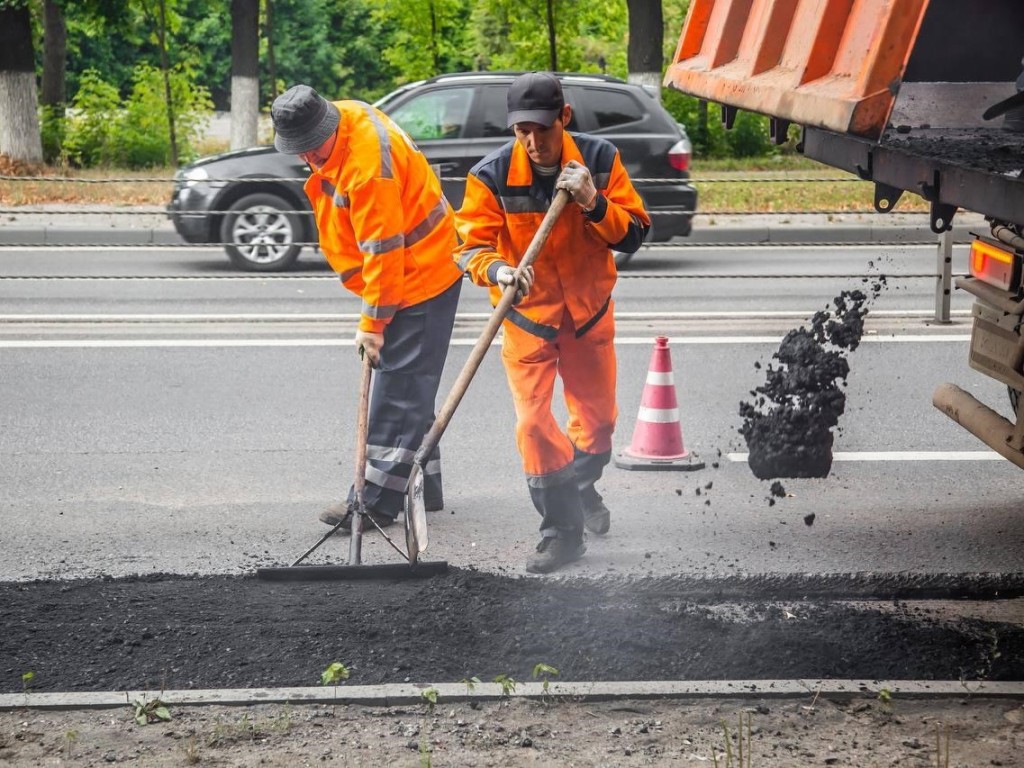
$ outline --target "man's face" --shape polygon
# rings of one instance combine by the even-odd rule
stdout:
[[[560,116],[548,127],[532,122],[515,123],[513,130],[516,140],[523,146],[531,160],[537,165],[548,166],[560,165],[564,127],[569,122],[571,115],[571,109],[568,105],[564,105]]]
[[[302,160],[312,167],[318,168],[324,165],[329,158],[333,150],[335,143],[337,134],[333,133],[323,144],[316,148],[298,155]]]

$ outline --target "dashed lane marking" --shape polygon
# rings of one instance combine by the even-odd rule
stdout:
[[[833,462],[907,462],[930,461],[1007,461],[1004,457],[993,451],[865,451],[861,452],[833,452]],[[730,462],[747,463],[749,453],[728,453],[727,457]]]

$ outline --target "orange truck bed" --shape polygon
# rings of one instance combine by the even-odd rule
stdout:
[[[830,130],[877,139],[883,131],[929,0],[820,0],[808,3],[797,0],[693,0],[672,64],[668,67],[665,83],[703,99]]]
[[[854,173],[876,184],[876,209],[890,211],[903,190],[913,192],[932,202],[932,229],[943,232],[959,207],[1024,225],[1024,131],[1010,127],[1010,114],[986,121],[985,112],[1024,89],[1024,0],[692,0],[675,54],[666,72],[664,85],[723,106],[726,122],[739,109],[773,117],[772,134],[784,141],[788,123],[804,127],[800,148],[807,157]],[[1015,114],[1016,124],[1024,123],[1024,114]]]

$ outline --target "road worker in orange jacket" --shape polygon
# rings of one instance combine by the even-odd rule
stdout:
[[[541,541],[526,565],[528,572],[547,573],[581,557],[585,551],[584,529],[601,536],[609,530],[610,514],[595,486],[611,456],[611,440],[617,415],[613,304],[611,295],[617,274],[611,249],[634,253],[644,238],[651,222],[614,146],[603,139],[566,131],[573,111],[565,102],[559,80],[550,73],[534,72],[517,77],[508,91],[508,126],[514,129],[515,140],[482,159],[468,175],[464,204],[457,215],[457,226],[462,242],[456,253],[458,264],[479,285],[491,286],[491,302],[496,305],[504,286],[514,284],[514,269],[529,245],[557,189],[566,189],[575,201],[561,215],[534,264],[518,281],[516,294],[522,297],[503,324],[502,355],[517,416],[516,437],[532,502],[541,516]],[[564,431],[557,425],[551,409],[555,373],[561,376],[569,419]]]
[[[364,498],[367,516],[381,528],[392,524],[404,506],[406,486],[414,455],[434,419],[434,403],[449,344],[462,281],[462,272],[451,260],[457,241],[453,210],[443,195],[438,177],[407,134],[378,109],[358,101],[329,102],[307,85],[295,85],[276,99],[271,109],[277,150],[300,156],[312,169],[304,188],[314,211],[321,249],[346,288],[362,298],[361,314],[354,342],[376,370],[368,417],[367,465]],[[443,507],[439,454],[431,454],[424,468],[424,500],[427,510]],[[351,529],[352,488],[346,501],[320,514],[322,522]]]

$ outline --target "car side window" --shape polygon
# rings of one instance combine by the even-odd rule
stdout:
[[[473,88],[466,87],[435,90],[415,96],[391,112],[390,117],[399,125],[416,141],[453,139],[460,138],[464,132],[473,96]]]
[[[489,86],[481,89],[482,113],[481,138],[503,137],[510,138],[514,135],[512,129],[506,126],[507,118],[507,86]]]
[[[592,90],[590,95],[589,104],[597,130],[605,129],[642,120],[645,114],[640,104],[630,94],[619,91],[605,90]]]

